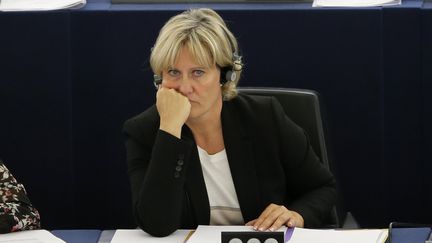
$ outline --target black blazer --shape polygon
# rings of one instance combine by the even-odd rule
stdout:
[[[270,203],[285,205],[288,209],[296,211],[304,217],[305,227],[319,227],[328,215],[336,200],[335,178],[323,165],[313,151],[303,130],[286,116],[280,104],[273,98],[241,95],[229,101],[224,101],[221,115],[225,147],[234,184],[245,223],[258,217]],[[196,145],[192,133],[186,125],[183,126],[181,140],[159,129],[159,118],[156,106],[152,107],[126,122],[124,126],[126,141],[128,168],[131,183],[134,214],[138,224],[144,231],[156,236],[165,236],[180,228],[195,228],[199,225],[209,224],[210,208]]]

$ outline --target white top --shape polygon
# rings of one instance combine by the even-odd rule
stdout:
[[[210,155],[204,150],[198,146],[197,146],[208,196],[210,205],[210,225],[244,225],[244,220],[240,208],[237,196],[231,174],[225,149],[215,154]]]

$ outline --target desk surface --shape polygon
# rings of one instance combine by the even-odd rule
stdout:
[[[429,239],[429,237],[431,230],[430,228],[394,228],[392,231],[391,242],[389,243],[425,243],[425,241]]]
[[[98,230],[53,230],[52,233],[58,237],[62,239],[68,243],[110,243],[116,231],[117,230],[106,230],[102,231]],[[429,234],[430,229],[426,234],[424,228],[400,228],[398,229],[393,229],[392,242],[390,243],[408,243],[406,242],[415,243],[423,243],[427,238]]]
[[[98,243],[102,231],[100,230],[54,230],[50,232],[68,243]]]

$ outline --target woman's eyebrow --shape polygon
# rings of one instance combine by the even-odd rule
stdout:
[[[195,67],[191,67],[187,69],[189,70],[204,69],[206,70],[210,68],[203,66],[193,66]],[[174,70],[179,71],[181,70],[175,67],[168,67],[167,70]]]

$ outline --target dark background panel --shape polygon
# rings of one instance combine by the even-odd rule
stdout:
[[[73,98],[74,162],[77,168],[81,173],[77,175],[79,187],[84,189],[77,196],[77,204],[79,208],[83,208],[82,215],[85,219],[83,227],[93,227],[97,225],[102,228],[125,228],[135,226],[132,218],[129,182],[127,175],[126,160],[122,134],[122,125],[125,120],[142,111],[152,103],[155,90],[151,82],[151,75],[144,75],[148,70],[148,62],[147,57],[151,46],[149,36],[152,17],[139,12],[99,12],[95,13],[85,12],[74,13],[72,26],[73,38],[73,78],[74,82],[72,88]],[[92,207],[85,207],[89,199],[95,204],[98,210]]]
[[[385,162],[383,169],[387,180],[386,192],[388,216],[387,221],[419,222],[425,215],[432,215],[431,207],[424,208],[419,205],[423,198],[421,172],[422,159],[423,152],[421,147],[424,122],[422,118],[422,95],[421,72],[422,68],[421,51],[421,17],[419,8],[388,8],[383,10],[383,18],[384,28],[383,33],[384,39],[383,48],[384,64],[383,68],[384,83],[382,99],[383,103],[382,133],[383,137],[382,144],[383,158]]]
[[[42,217],[42,225],[47,228],[56,227],[68,227],[76,224],[75,212],[73,212],[75,191],[74,178],[74,165],[71,160],[70,113],[70,96],[69,87],[70,83],[69,56],[69,15],[62,13],[0,13],[0,105],[1,109],[0,122],[0,156],[11,171],[25,186],[34,204],[39,210]]]

